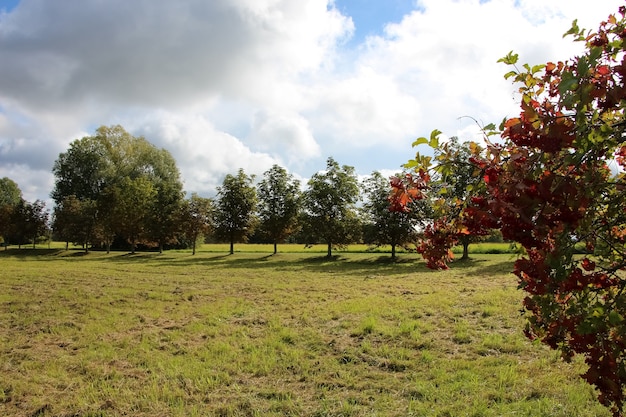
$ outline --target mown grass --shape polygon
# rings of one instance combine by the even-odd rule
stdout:
[[[59,249],[0,251],[0,415],[12,416],[319,416],[609,416],[595,399],[593,390],[577,377],[584,370],[580,360],[568,365],[560,361],[555,353],[522,337],[521,298],[514,277],[508,273],[512,263],[510,255],[474,255],[471,262],[456,263],[445,273],[427,270],[416,254],[404,254],[393,264],[384,253],[342,253],[330,260],[316,252],[267,254],[244,251],[230,256],[205,250],[194,256],[188,252],[87,254]]]

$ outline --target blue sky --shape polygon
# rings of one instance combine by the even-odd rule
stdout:
[[[366,36],[381,35],[384,33],[384,26],[389,23],[399,23],[405,15],[416,9],[416,0],[336,0],[335,5],[338,10],[343,14],[352,18],[355,28],[354,36],[351,40],[351,45],[357,45],[364,41]]]
[[[18,0],[0,0],[0,10],[9,11],[10,11],[18,4]]]
[[[241,169],[259,176],[276,162],[304,181],[323,167],[328,156],[353,167],[361,177],[377,170],[390,175],[415,154],[410,143],[436,129],[466,139],[480,139],[474,119],[487,124],[519,112],[513,86],[502,77],[508,69],[496,61],[513,49],[523,62],[536,64],[566,59],[579,52],[579,46],[561,36],[577,18],[581,27],[592,29],[625,2],[621,0],[595,0],[590,8],[588,0],[376,0],[181,0],[166,2],[150,0],[84,0],[72,2],[45,0],[22,0],[17,8],[15,1],[0,0],[0,121],[0,176],[15,179],[27,200],[48,199],[55,181],[50,171],[57,157],[72,141],[94,133],[97,126],[117,124],[171,152],[178,163],[186,191],[212,197],[225,175]]]

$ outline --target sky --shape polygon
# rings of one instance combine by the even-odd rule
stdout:
[[[537,64],[568,59],[581,52],[581,46],[562,36],[577,18],[580,27],[594,29],[625,0],[315,0],[181,0],[173,1],[133,0],[82,0],[78,1],[0,0],[0,176],[15,180],[27,201],[47,200],[55,184],[51,170],[55,160],[74,140],[93,134],[99,126],[120,124],[133,135],[143,136],[157,147],[167,149],[176,159],[186,191],[212,197],[226,174],[235,174],[239,168],[259,177],[274,164],[281,165],[304,183],[332,157],[340,164],[351,165],[361,177],[375,170],[391,175],[416,154],[411,142],[435,129],[465,140],[480,139],[476,122],[488,124],[519,113],[513,85],[502,76],[510,69],[496,61],[512,50],[519,54],[521,63]]]

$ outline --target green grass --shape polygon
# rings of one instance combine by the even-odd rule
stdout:
[[[580,360],[568,365],[546,348],[522,337],[521,294],[511,274],[511,255],[474,255],[471,261],[453,264],[446,272],[429,271],[416,254],[402,254],[398,263],[388,262],[388,254],[344,252],[329,261],[319,252],[284,252],[274,256],[240,245],[244,250],[231,256],[204,248],[194,257],[189,252],[88,254],[54,249],[0,251],[0,416],[287,416],[609,416],[608,412],[598,405],[592,389],[577,376],[585,369]]]

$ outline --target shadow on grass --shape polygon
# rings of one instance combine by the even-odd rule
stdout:
[[[479,259],[470,257],[469,259],[457,260],[450,264],[450,268],[456,270],[465,270],[468,276],[479,276],[499,274],[508,274],[512,272],[514,259],[509,257],[505,260],[495,261],[487,259]]]
[[[267,253],[247,252],[223,253],[200,252],[196,254],[176,252],[137,252],[133,254],[127,251],[113,251],[108,254],[104,251],[91,251],[87,253],[80,248],[67,250],[63,249],[24,249],[11,248],[7,250],[0,250],[0,257],[14,257],[35,260],[45,261],[51,258],[72,262],[93,261],[124,263],[136,263],[158,268],[166,266],[181,267],[216,266],[235,269],[246,269],[303,270],[324,273],[337,273],[358,276],[365,276],[374,272],[383,275],[394,275],[415,273],[438,272],[428,268],[420,256],[415,254],[402,254],[393,259],[390,254],[370,253],[337,252],[331,257],[318,253],[292,252]],[[466,260],[457,260],[450,264],[450,269],[462,271],[469,276],[478,276],[510,273],[513,268],[513,258],[488,259],[472,257]]]

